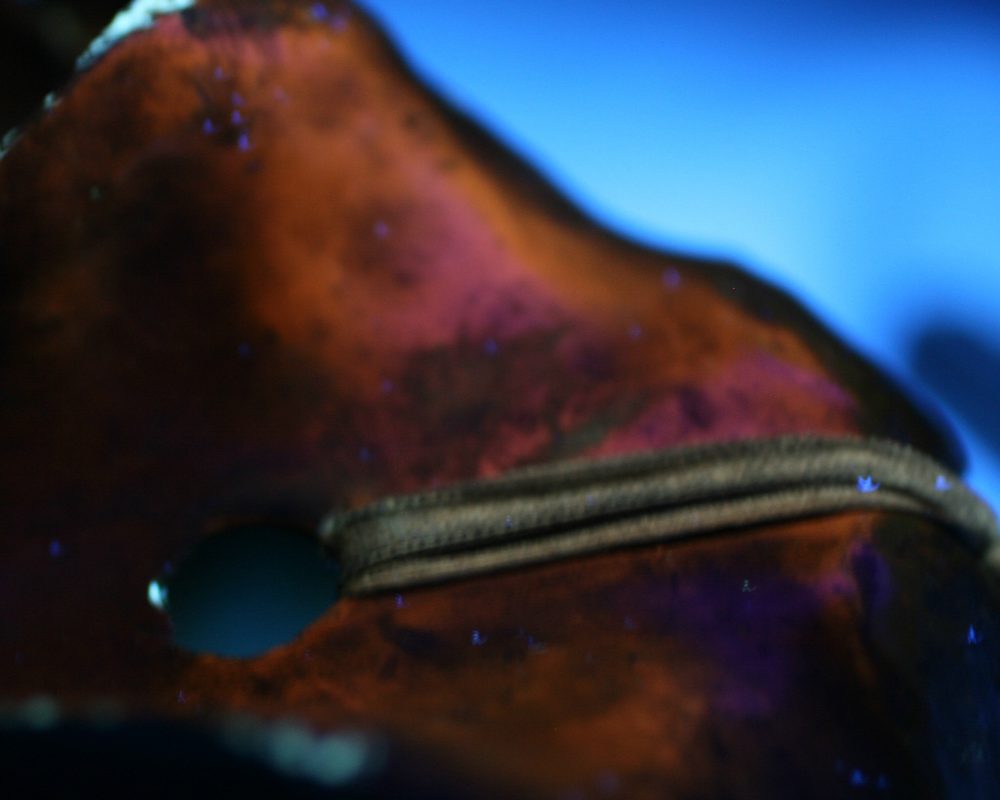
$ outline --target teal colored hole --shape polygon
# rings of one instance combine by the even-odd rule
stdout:
[[[329,608],[338,599],[338,571],[335,563],[325,558],[316,539],[295,530],[255,525],[235,528],[207,537],[171,572],[149,584],[148,601],[167,613],[173,625],[175,643],[194,652],[236,657],[251,657],[290,641]]]

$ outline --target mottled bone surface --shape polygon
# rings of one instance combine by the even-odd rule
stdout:
[[[217,0],[160,20],[114,47],[74,81],[56,105],[29,125],[0,164],[0,685],[8,702],[46,694],[71,711],[110,701],[127,714],[192,721],[208,730],[235,712],[269,720],[293,716],[324,732],[359,726],[429,753],[441,787],[460,776],[469,797],[506,787],[521,797],[589,796],[612,783],[627,797],[841,797],[858,769],[873,790],[880,775],[899,797],[964,796],[997,783],[997,718],[976,716],[995,699],[997,594],[980,567],[938,527],[902,516],[862,513],[758,529],[716,539],[636,549],[408,593],[402,609],[389,597],[343,600],[293,642],[256,659],[238,661],[184,653],[172,645],[167,620],[146,602],[146,584],[171,560],[232,519],[266,519],[309,530],[327,510],[569,456],[596,457],[674,445],[793,433],[880,435],[904,441],[954,465],[949,441],[880,374],[841,344],[792,299],[731,266],[642,249],[598,227],[492,138],[417,82],[370,20],[351,4]],[[964,633],[974,623],[982,638],[971,649]]]

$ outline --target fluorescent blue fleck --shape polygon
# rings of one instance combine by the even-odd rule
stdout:
[[[245,101],[241,94],[237,92],[233,92],[231,96],[231,101],[234,106],[239,107],[243,106]]]
[[[53,558],[58,558],[64,555],[65,549],[59,540],[55,539],[50,542],[48,549],[49,555]]]
[[[329,9],[324,5],[326,4],[318,2],[311,5],[310,12],[313,19],[319,21],[324,21],[328,19],[330,15]]]
[[[867,777],[860,769],[856,769],[851,772],[850,781],[851,785],[855,787],[861,787],[867,785],[868,781]]]
[[[876,784],[876,788],[880,790],[885,790],[889,788],[889,781],[887,777],[883,774],[879,774],[877,778]]]
[[[406,606],[405,600],[402,594],[397,593],[394,597],[394,603],[397,608],[402,608]]]
[[[252,348],[250,344],[246,342],[242,342],[237,348],[237,352],[240,358],[245,359],[249,358],[252,354]]]
[[[231,120],[234,125],[241,125],[244,120],[243,116],[238,109],[234,109],[231,113]]]
[[[935,484],[935,489],[939,491],[947,491],[952,488],[950,482],[942,475],[938,475]]]
[[[483,646],[487,641],[487,637],[478,630],[473,630],[471,633],[470,641],[473,646]]]
[[[489,356],[495,356],[499,351],[499,345],[494,339],[490,338],[485,341],[483,345],[483,349],[485,353]]]
[[[597,782],[597,786],[602,794],[608,796],[617,794],[620,788],[621,782],[617,774],[609,770],[604,770],[598,775]]]
[[[238,147],[241,151],[245,152],[249,150],[251,146],[249,134],[243,131],[239,136],[238,141]]]
[[[679,271],[674,268],[669,268],[662,271],[661,279],[663,286],[668,290],[673,291],[679,288],[681,284],[681,277]]]
[[[389,233],[389,228],[388,224],[381,220],[376,222],[373,227],[373,231],[376,236],[381,239],[385,239]]]
[[[330,28],[336,31],[342,31],[346,28],[348,21],[348,14],[346,10],[330,17],[329,24]]]
[[[972,624],[969,625],[966,641],[970,645],[979,645],[983,640],[982,634],[976,630]]]
[[[373,457],[372,451],[367,447],[362,447],[359,449],[358,456],[362,462],[367,463],[371,461]]]
[[[533,652],[543,652],[546,648],[545,644],[526,632],[524,629],[518,629],[518,637],[525,639],[528,647]]]
[[[215,133],[217,129],[215,125],[211,119],[207,118],[202,122],[202,131],[207,135],[211,135]]]
[[[504,525],[506,530],[509,530],[513,528],[513,520],[511,515],[506,515]]]
[[[869,475],[867,476],[859,476],[857,480],[857,490],[862,493],[872,493],[876,491],[880,488],[880,484],[874,481],[873,476]]]

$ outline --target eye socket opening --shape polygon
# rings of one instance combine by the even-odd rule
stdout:
[[[236,521],[217,526],[148,585],[147,600],[170,618],[175,644],[191,652],[239,658],[253,657],[292,641],[339,599],[340,567],[327,556],[313,530],[289,524],[264,521]]]

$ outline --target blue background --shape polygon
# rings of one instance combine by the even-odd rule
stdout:
[[[969,481],[1000,507],[1000,67],[1000,11],[972,2],[849,2],[799,5],[775,0],[617,3],[486,0],[465,4],[435,0],[370,0],[365,5],[387,28],[423,76],[536,164],[590,213],[624,234],[658,246],[731,259],[790,290],[846,339],[898,377],[914,393],[929,398],[956,424],[970,456]]]

